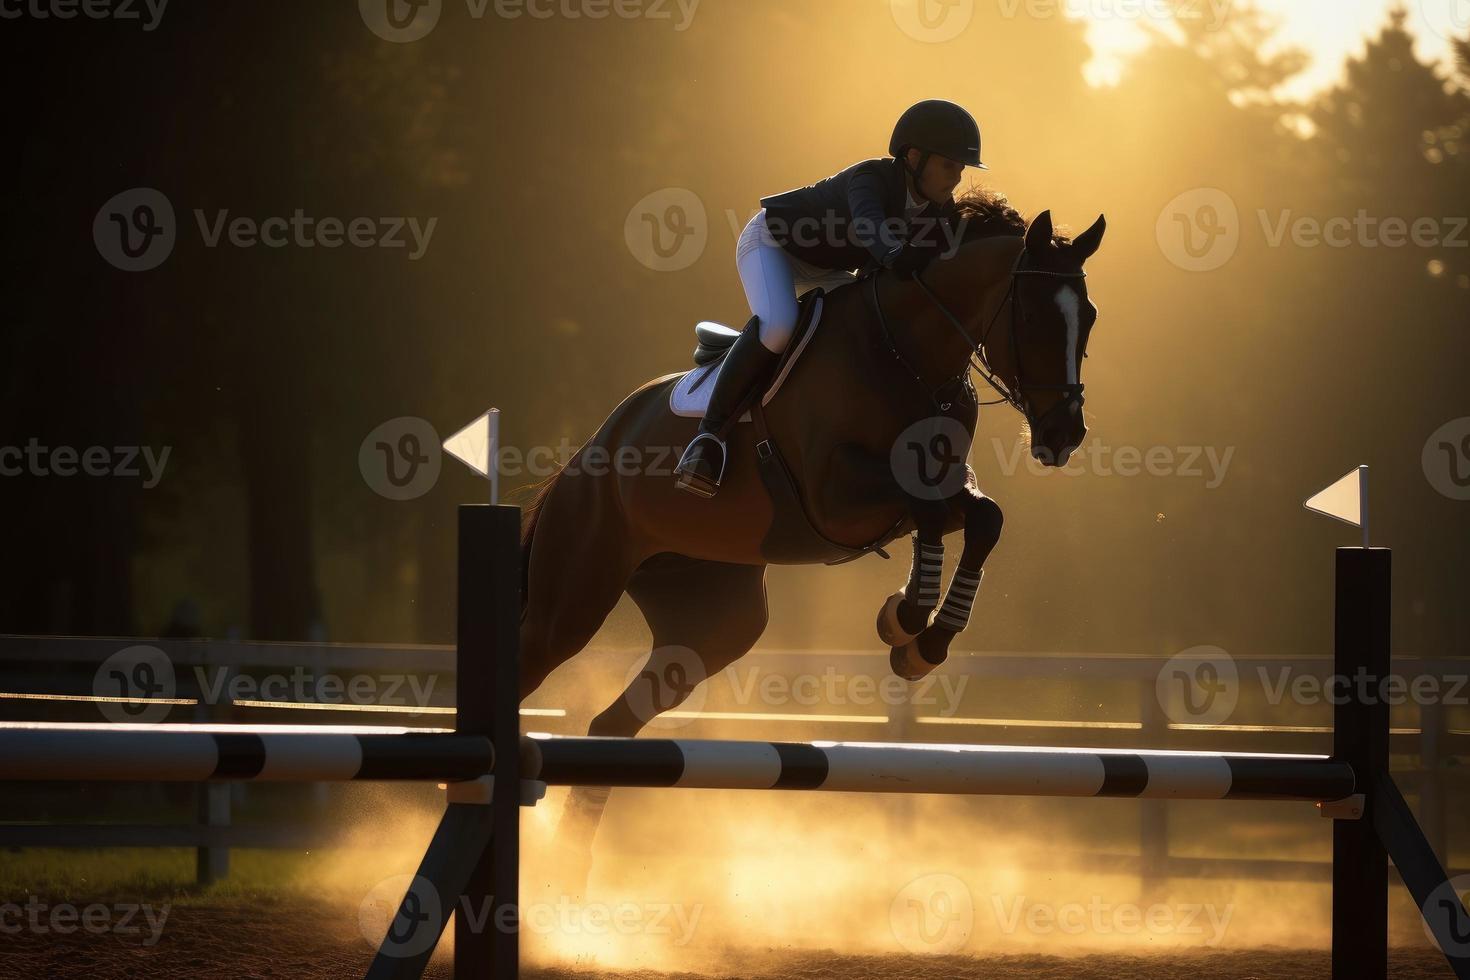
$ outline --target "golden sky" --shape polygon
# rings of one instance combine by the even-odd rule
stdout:
[[[1389,9],[1399,5],[1401,0],[1256,0],[1256,5],[1279,18],[1281,41],[1308,50],[1314,64],[1282,93],[1289,96],[1303,96],[1326,87],[1339,77],[1345,57],[1362,50],[1364,38],[1377,33],[1386,21]],[[1122,57],[1145,41],[1145,26],[1159,23],[1142,12],[1151,9],[1147,0],[1065,0],[1064,8],[1073,15],[1089,20],[1089,40],[1097,54],[1087,73],[1091,82],[1106,83],[1117,75]],[[1420,59],[1450,63],[1449,37],[1470,35],[1470,0],[1403,0]],[[1191,0],[1198,15],[1210,23],[1217,23],[1232,10],[1232,0]]]

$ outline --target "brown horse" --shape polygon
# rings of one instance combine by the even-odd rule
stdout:
[[[718,496],[706,500],[676,490],[672,468],[698,421],[671,413],[670,392],[682,374],[652,380],[628,396],[562,470],[536,489],[523,528],[522,699],[589,642],[625,590],[634,599],[652,630],[654,648],[646,666],[590,725],[590,735],[633,737],[657,714],[677,706],[697,683],[722,671],[752,648],[766,627],[765,569],[768,564],[802,564],[846,558],[916,530],[914,564],[907,587],[882,604],[877,622],[897,674],[915,680],[943,661],[950,642],[967,619],[983,564],[1001,534],[1001,510],[978,487],[966,459],[979,411],[969,373],[973,365],[1028,420],[1034,457],[1060,467],[1085,436],[1080,368],[1096,313],[1086,294],[1082,265],[1098,248],[1106,225],[1102,218],[1073,242],[1054,234],[1047,211],[1029,225],[998,197],[975,193],[960,200],[960,243],[913,280],[880,273],[824,296],[822,320],[757,421],[731,424],[728,465]],[[590,846],[608,791],[574,788],[561,822],[562,841],[590,867]],[[938,603],[942,535],[964,529],[963,552],[942,609]],[[762,471],[774,455],[798,489],[783,505]]]

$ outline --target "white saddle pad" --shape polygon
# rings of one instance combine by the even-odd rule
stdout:
[[[703,418],[707,409],[710,395],[718,379],[718,374],[726,359],[722,357],[713,363],[697,367],[680,377],[670,394],[670,411],[678,417]],[[797,347],[763,397],[761,403],[763,407],[769,403],[789,375],[794,365],[820,325],[824,297],[817,297],[810,328],[806,331]],[[749,422],[751,417],[748,411],[740,417],[739,422]]]

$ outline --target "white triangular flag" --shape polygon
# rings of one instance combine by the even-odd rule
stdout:
[[[1305,509],[1357,526],[1363,526],[1365,519],[1367,465],[1360,465],[1308,499],[1304,503]]]
[[[443,449],[449,454],[462,462],[483,476],[489,476],[490,441],[490,413],[487,412],[443,441]]]

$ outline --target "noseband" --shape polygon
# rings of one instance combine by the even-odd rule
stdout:
[[[1024,268],[1028,250],[1023,246],[1012,267],[1006,292],[977,342],[917,273],[913,277],[925,295],[966,341],[972,352],[965,371],[972,366],[1001,398],[980,404],[1009,404],[1023,414],[1034,432],[1059,408],[1082,405],[1084,386],[1081,382],[1055,384],[1027,383],[1022,376],[1019,326],[1022,319],[1021,301],[1017,286],[1020,278],[1028,276],[1062,279],[1083,279],[1086,275],[1085,271],[1063,272]],[[992,331],[1008,302],[1010,306],[1009,333],[1015,369],[1015,386],[1010,385],[991,365],[986,350]],[[1032,410],[1029,392],[1058,391],[1063,396],[1038,418]],[[878,301],[875,276],[871,295],[883,330],[896,356],[900,357],[889,336]],[[947,412],[948,402],[939,406]]]

